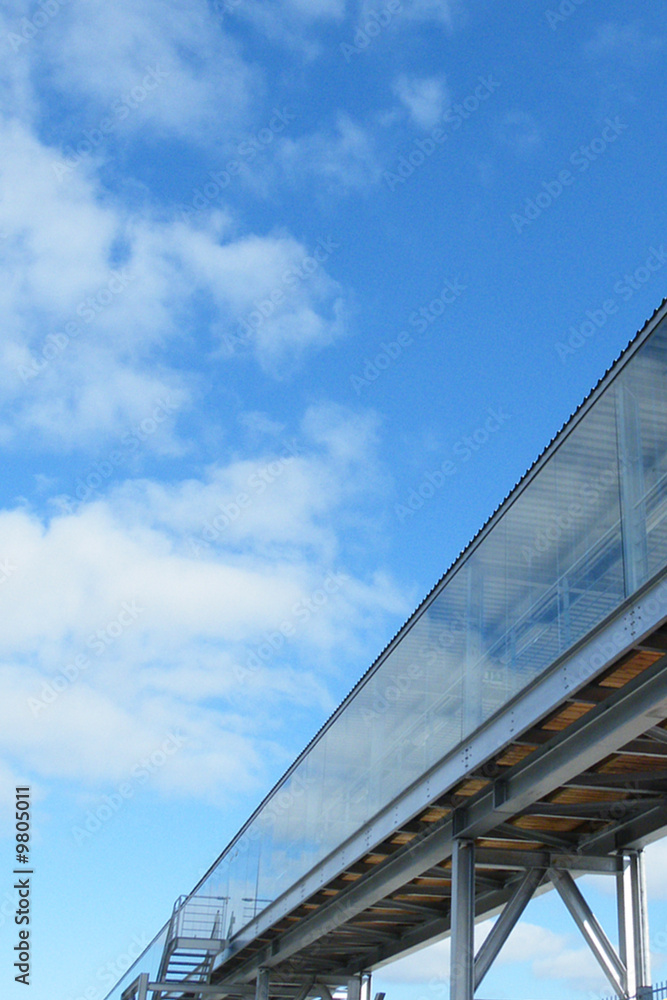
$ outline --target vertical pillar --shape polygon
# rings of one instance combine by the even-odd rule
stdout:
[[[639,1000],[652,996],[649,945],[647,897],[643,851],[631,851],[629,855],[629,875],[632,912],[633,944],[633,954],[632,958],[636,979],[636,992]]]
[[[629,890],[629,864],[625,856],[621,854],[622,868],[616,876],[618,926],[619,946],[619,958],[627,970],[624,983],[627,994],[633,997],[636,993],[636,981],[634,964],[631,959],[633,943],[632,936],[632,915],[631,898]]]
[[[140,974],[138,981],[137,1000],[147,1000],[148,994],[149,974]]]
[[[454,839],[452,865],[451,942],[450,1000],[474,1000],[474,906],[475,896],[474,873],[474,841]]]
[[[361,1000],[373,1000],[372,993],[372,973],[363,973],[361,980]]]
[[[269,994],[269,968],[259,968],[256,983],[255,1000],[268,1000]]]
[[[347,1000],[361,1000],[361,976],[355,976],[348,979],[347,984]]]

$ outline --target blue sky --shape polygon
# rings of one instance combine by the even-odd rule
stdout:
[[[34,1000],[101,1000],[130,957],[161,927],[178,895],[189,890],[298,752],[660,302],[667,286],[663,184],[667,12],[657,3],[455,0],[132,0],[6,0],[0,13],[0,112],[1,508],[0,792],[5,870],[0,873],[0,980],[11,997],[23,995],[12,981],[12,807],[15,785],[31,783],[34,803]],[[590,1000],[608,992],[556,898],[535,900],[482,995]],[[391,1000],[443,996],[446,943],[378,974]],[[654,965],[667,977],[665,849],[650,851]],[[430,499],[419,503],[419,487],[446,462],[449,472]],[[610,895],[594,880],[589,891],[614,928]],[[109,800],[118,808],[91,834],[85,820]],[[270,640],[284,619],[295,620],[289,641]],[[325,604],[312,600],[328,580]]]

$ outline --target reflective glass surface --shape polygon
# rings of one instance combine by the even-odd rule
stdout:
[[[197,892],[207,896],[228,896],[228,935],[236,935],[255,915],[295,884],[534,679],[667,564],[667,321],[661,323],[551,452],[525,487],[505,505],[483,537],[453,566],[442,585],[405,627],[399,640],[368,675],[224,853]],[[150,972],[141,958],[134,968]],[[120,985],[110,995],[119,1000]]]

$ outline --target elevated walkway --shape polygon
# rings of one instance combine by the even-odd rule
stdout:
[[[470,1000],[532,895],[555,887],[619,997],[651,995],[642,848],[667,828],[667,309],[664,303],[284,776],[176,912],[209,898],[225,899],[224,930],[175,933],[174,916],[108,998],[128,1000],[143,996],[291,998],[329,997],[342,987],[350,1000],[371,999],[370,973],[390,960],[451,933],[452,939],[451,999]],[[580,892],[575,879],[586,871],[607,874],[616,884],[619,946],[614,948]],[[491,935],[478,955],[473,955],[472,922],[499,913]]]

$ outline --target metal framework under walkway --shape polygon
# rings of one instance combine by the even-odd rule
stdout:
[[[224,931],[227,899],[190,896],[179,902],[170,922],[157,975],[139,974],[122,993],[122,1000],[237,997],[264,1000],[304,1000],[346,990],[349,996],[371,997],[370,974],[389,960],[451,933],[452,937],[451,1000],[471,1000],[533,894],[556,888],[618,997],[651,997],[646,898],[641,849],[667,827],[667,616],[667,584],[663,581],[650,587],[579,649],[579,658],[597,665],[599,649],[610,649],[611,635],[631,637],[631,647],[596,670],[595,678],[563,695],[563,677],[556,672],[542,682],[556,685],[561,692],[560,702],[534,722],[526,704],[511,707],[516,733],[489,756],[489,746],[499,745],[491,725],[466,747],[469,772],[441,796],[271,926],[234,951]],[[616,882],[619,949],[615,949],[574,881],[584,873],[606,874]],[[499,913],[490,934],[475,956],[473,946],[473,922]],[[581,663],[569,657],[560,667],[566,672],[580,671]],[[507,733],[511,720],[499,718],[495,724]],[[536,704],[544,704],[546,691],[535,690]]]

